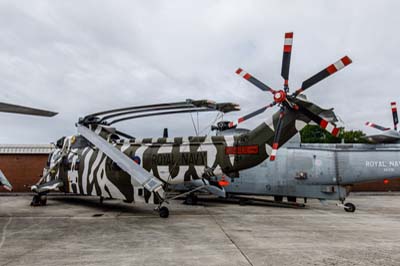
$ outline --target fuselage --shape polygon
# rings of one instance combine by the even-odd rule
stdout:
[[[236,179],[233,183],[225,188],[228,193],[262,195],[300,197],[338,200],[347,197],[346,187],[359,183],[400,177],[400,144],[293,144],[279,150],[277,162],[271,163],[267,160],[255,167],[240,172],[240,178]]]

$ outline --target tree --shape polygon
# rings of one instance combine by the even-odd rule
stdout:
[[[360,130],[356,130],[346,131],[342,127],[339,137],[335,137],[330,134],[316,125],[307,125],[300,131],[302,143],[341,143],[343,138],[345,143],[366,143],[370,142],[365,138],[365,133]]]

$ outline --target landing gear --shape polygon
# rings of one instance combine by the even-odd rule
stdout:
[[[104,201],[104,197],[101,196],[100,199],[100,204],[102,205]]]
[[[184,204],[189,205],[197,205],[198,199],[198,197],[194,194],[191,193],[187,195],[185,199]]]
[[[288,196],[287,199],[288,202],[293,202],[294,204],[297,200],[297,198],[296,197]]]
[[[38,195],[34,195],[30,205],[33,206],[46,206],[47,204],[47,195],[45,194],[36,194]]]
[[[283,196],[274,196],[274,201],[278,202],[282,202],[283,200]]]
[[[355,212],[356,208],[357,207],[353,204],[348,202],[349,203],[344,204],[344,210],[347,212]]]
[[[159,211],[159,216],[162,218],[168,218],[169,214],[169,209],[167,207],[163,206],[159,208],[158,213]]]
[[[240,198],[239,200],[239,204],[240,206],[244,206],[248,204],[249,202],[249,200],[244,198]]]

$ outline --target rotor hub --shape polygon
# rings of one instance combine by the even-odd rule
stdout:
[[[286,95],[285,91],[281,90],[274,93],[274,100],[276,103],[280,103],[286,100],[287,95]]]

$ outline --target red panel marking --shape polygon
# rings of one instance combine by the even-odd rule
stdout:
[[[336,67],[332,64],[325,69],[327,70],[329,74],[332,74],[336,72],[337,71]]]
[[[234,126],[234,123],[232,122],[230,122],[229,125],[230,128]]]
[[[285,33],[285,38],[293,38],[293,32],[287,32],[289,33]]]
[[[328,123],[326,120],[322,119],[320,123],[320,126],[324,129],[327,127]]]
[[[275,156],[273,155],[270,156],[270,161],[274,161],[275,160]]]
[[[347,56],[346,56],[341,59],[342,63],[346,66],[350,64],[351,62],[352,64],[352,60]]]
[[[238,123],[240,123],[244,121],[245,120],[244,117],[242,117],[238,119]]]
[[[286,52],[290,53],[292,49],[292,45],[284,45],[284,52]]]
[[[392,107],[394,105],[396,105],[396,102],[391,102]]]
[[[385,185],[389,184],[389,180],[388,179],[384,179],[383,182]]]
[[[223,179],[223,180],[218,181],[219,186],[224,187],[228,186],[230,183],[230,182]]]
[[[240,68],[239,67],[236,71],[236,74],[240,74],[243,70]]]
[[[272,148],[273,149],[277,150],[278,148],[278,143],[273,143]]]
[[[288,80],[285,80],[284,82],[284,86],[288,86]]]
[[[257,154],[259,153],[259,149],[258,145],[251,145],[249,146],[233,146],[225,147],[225,154],[229,155],[229,154],[248,155]]]
[[[248,73],[247,73],[242,77],[247,80],[251,78],[252,76]]]

